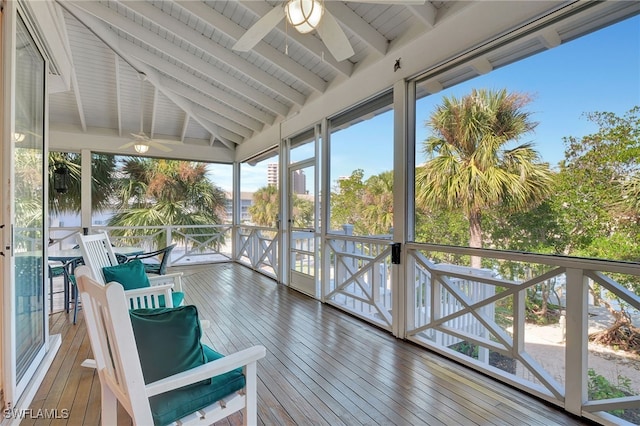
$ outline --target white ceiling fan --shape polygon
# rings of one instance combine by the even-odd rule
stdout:
[[[286,17],[287,21],[300,33],[305,34],[316,29],[324,43],[337,61],[342,61],[354,55],[354,51],[346,35],[335,18],[324,6],[324,0],[286,0],[281,7],[275,7],[261,18],[253,25],[245,33],[233,46],[234,50],[245,52],[250,50]],[[379,4],[414,5],[424,4],[426,0],[349,0],[350,2]]]
[[[125,149],[133,146],[136,152],[142,154],[146,153],[151,146],[161,151],[169,152],[173,149],[164,145],[180,145],[182,142],[170,140],[158,139],[151,139],[145,134],[143,128],[144,106],[144,82],[146,79],[145,73],[139,73],[139,77],[141,82],[140,95],[140,129],[138,133],[131,133],[133,140],[119,147],[121,149]]]

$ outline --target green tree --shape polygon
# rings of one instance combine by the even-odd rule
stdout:
[[[634,107],[622,117],[606,112],[587,113],[586,118],[598,126],[598,131],[580,138],[570,137],[565,139],[565,160],[561,165],[558,181],[558,190],[551,199],[559,222],[570,237],[564,252],[569,255],[594,256],[623,260],[640,260],[640,258],[621,258],[617,251],[606,253],[594,253],[594,241],[610,238],[615,234],[637,241],[639,208],[637,182],[640,169],[640,107]]]
[[[247,209],[251,216],[251,221],[258,226],[275,227],[279,210],[279,194],[278,187],[274,185],[267,185],[269,186],[262,187],[253,193],[252,205]]]
[[[565,139],[565,158],[559,173],[560,190],[550,200],[556,219],[566,238],[565,253],[570,255],[640,262],[640,224],[638,220],[640,216],[637,185],[638,174],[640,170],[640,107],[636,106],[622,116],[607,112],[598,112],[587,114],[587,118],[598,126],[597,132],[579,138],[569,137]],[[615,333],[622,327],[629,327],[630,319],[625,310],[625,304],[613,294],[608,295],[620,303],[612,304],[601,298],[598,286],[594,286],[592,293],[596,302],[607,307],[616,320],[615,324],[599,337],[604,342],[610,341],[615,342]],[[636,277],[612,274],[612,278],[636,294],[640,294],[640,280]]]
[[[352,172],[350,176],[337,181],[331,194],[330,200],[331,210],[331,229],[342,229],[342,225],[349,224],[354,225],[354,231],[356,235],[363,235],[367,233],[364,227],[362,205],[362,201],[365,185],[363,181],[364,171],[361,169],[357,169]]]
[[[508,148],[524,135],[534,130],[537,124],[530,119],[530,113],[523,109],[532,101],[528,95],[517,93],[509,93],[505,90],[492,91],[476,88],[470,94],[459,99],[455,97],[446,97],[431,115],[426,124],[433,132],[425,141],[423,148],[428,160],[416,170],[416,193],[417,201],[430,209],[442,208],[450,210],[462,210],[469,223],[469,247],[482,248],[482,212],[501,206],[512,212],[524,211],[536,206],[548,196],[552,176],[548,164],[540,161],[539,155],[530,143],[525,143]],[[471,257],[471,266],[480,267],[480,257]]]
[[[49,205],[50,213],[57,215],[68,213],[81,213],[81,155],[77,153],[65,152],[49,152]],[[105,211],[111,208],[116,166],[116,161],[114,155],[98,154],[92,154],[92,161],[91,204],[92,211]],[[62,165],[66,166],[69,171],[68,191],[64,193],[58,193],[54,190],[53,177],[55,168]]]
[[[362,215],[368,235],[388,234],[393,226],[393,171],[386,171],[368,178],[364,185],[364,191],[362,199]]]
[[[114,182],[117,196],[116,213],[109,221],[108,226],[127,227],[177,225],[213,225],[222,223],[225,212],[225,198],[224,191],[212,183],[207,177],[207,165],[202,163],[172,160],[163,160],[135,157],[124,159],[119,178]],[[157,231],[151,230],[114,230],[113,234],[122,236],[139,235],[153,235]],[[196,228],[189,232],[203,234],[202,240],[208,239],[211,234],[217,232],[212,228]],[[160,247],[164,246],[165,241],[162,235],[156,235],[156,244]],[[174,237],[179,240],[179,236]]]

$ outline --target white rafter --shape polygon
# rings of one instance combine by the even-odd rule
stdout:
[[[310,88],[320,93],[326,90],[327,83],[322,79],[296,62],[292,59],[266,43],[263,43],[253,49],[257,53],[285,72],[304,83]],[[188,1],[175,1],[175,3],[196,17],[206,22],[219,31],[236,40],[243,35],[246,30],[233,22],[202,2]],[[136,1],[126,1],[125,3],[128,7],[132,2],[136,11],[144,11],[140,6],[142,2]],[[162,18],[165,25],[171,23],[166,18]],[[150,15],[145,15],[147,18],[152,19]],[[155,23],[159,23],[159,20],[154,19]],[[144,7],[145,12],[149,7]]]
[[[100,4],[88,1],[69,1],[73,5],[82,9],[96,17],[108,25],[116,27],[155,49],[171,57],[189,67],[213,79],[244,96],[279,114],[286,115],[287,107],[265,94],[254,89],[250,86],[202,59],[181,48],[175,44],[159,36],[152,33],[133,21],[124,18],[116,12]],[[279,87],[275,92],[289,99],[294,98],[297,105],[302,105],[305,100],[304,96],[268,74],[264,73],[267,77],[263,83],[267,87]],[[247,64],[247,68],[254,67]]]
[[[121,98],[120,75],[120,61],[118,56],[114,55],[115,80],[116,86],[116,105],[117,113],[118,131],[118,135],[122,137],[122,102]]]

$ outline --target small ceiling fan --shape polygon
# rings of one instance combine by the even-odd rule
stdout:
[[[342,61],[354,55],[354,51],[346,35],[335,18],[324,6],[324,0],[286,0],[281,7],[275,7],[261,18],[240,37],[232,48],[235,50],[245,52],[250,50],[286,17],[287,21],[300,33],[305,34],[316,29],[324,43],[337,61]],[[350,2],[361,3],[407,5],[415,5],[424,4],[426,0],[349,0]]]
[[[170,140],[158,139],[151,139],[145,134],[143,128],[144,106],[144,82],[146,79],[145,73],[139,73],[139,78],[141,82],[140,95],[140,129],[138,133],[131,133],[133,140],[119,147],[121,149],[125,149],[133,146],[136,152],[140,154],[146,153],[151,146],[165,152],[169,152],[173,149],[164,145],[168,145],[166,144],[178,145],[182,144],[182,142]]]

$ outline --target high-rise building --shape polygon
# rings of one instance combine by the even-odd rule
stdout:
[[[293,189],[293,193],[298,194],[306,194],[306,178],[305,174],[303,170],[295,170],[292,176],[293,181],[291,183]],[[279,167],[278,163],[269,163],[267,166],[267,185],[279,187]]]
[[[306,187],[306,178],[305,174],[303,170],[295,170],[292,176],[292,183],[293,193],[298,194],[307,194]]]
[[[267,166],[267,185],[270,186],[274,186],[278,187],[278,181],[279,183],[278,174],[279,170],[278,163],[269,163]]]

